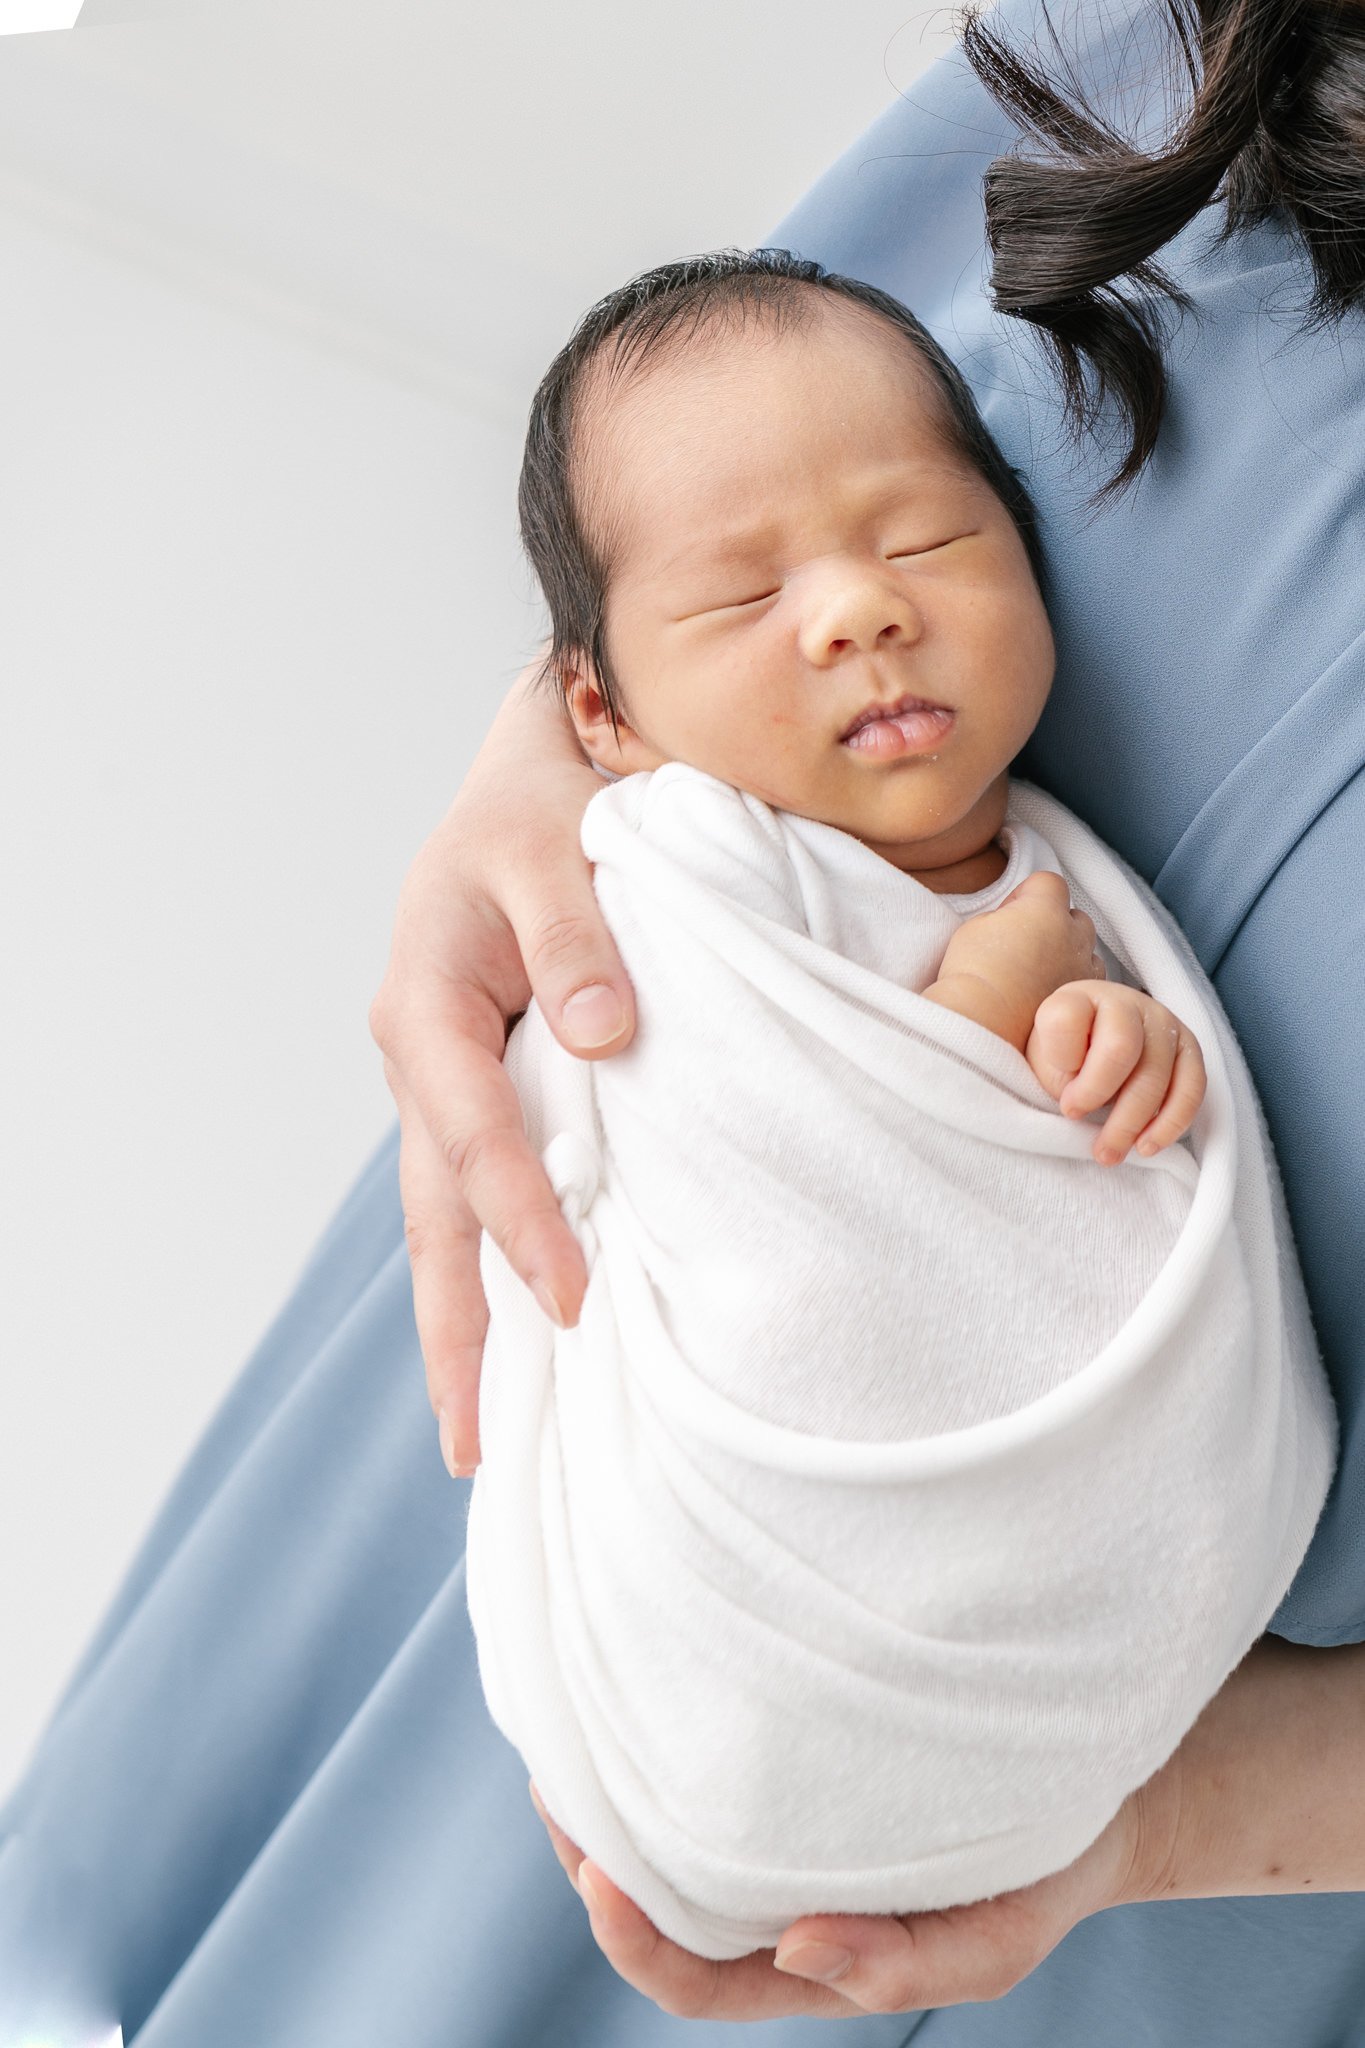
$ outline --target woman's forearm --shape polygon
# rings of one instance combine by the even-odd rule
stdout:
[[[1149,1900],[1290,1893],[1365,1891],[1365,1644],[1321,1649],[1293,1645],[1269,1634],[1260,1639],[1205,1710],[1170,1762],[1144,1787],[1143,1805],[1152,1816],[1151,1864],[1139,1875],[1137,1895]]]

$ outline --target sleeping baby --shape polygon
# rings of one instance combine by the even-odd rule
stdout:
[[[764,1947],[806,1912],[916,1912],[996,1895],[1068,1865],[1166,1758],[1272,1617],[1306,1550],[1335,1464],[1335,1424],[1264,1121],[1232,1029],[1185,939],[1149,888],[1069,810],[1008,772],[1046,702],[1055,666],[1032,509],[952,363],[898,301],[780,250],[700,255],[640,276],[590,310],[536,392],[521,477],[521,530],[551,613],[546,669],[604,783],[581,824],[598,898],[636,992],[638,1030],[624,1053],[590,1064],[563,1052],[534,1003],[510,1035],[505,1061],[590,1277],[577,1326],[557,1330],[486,1236],[481,1261],[489,1312],[468,1538],[468,1601],[489,1711],[523,1756],[552,1817],[674,1941],[718,1959]]]

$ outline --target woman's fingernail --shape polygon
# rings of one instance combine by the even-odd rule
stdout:
[[[545,1315],[561,1329],[567,1328],[567,1320],[564,1312],[544,1281],[538,1278],[530,1282],[534,1297]]]
[[[441,1454],[448,1471],[453,1478],[463,1476],[456,1457],[453,1434],[453,1428],[447,1412],[443,1408],[438,1411],[438,1432]]]
[[[577,1882],[579,1892],[590,1912],[601,1910],[601,1899],[593,1885],[591,1878],[580,1866]]]
[[[528,1782],[529,1796],[534,1809],[543,1822],[548,1822],[548,1815],[533,1780]]]
[[[585,1049],[593,1049],[608,1042],[619,1034],[625,1023],[624,1012],[619,998],[610,986],[603,984],[591,984],[575,992],[564,1004],[561,1014],[564,1027],[576,1044]]]
[[[466,1464],[458,1458],[454,1442],[453,1427],[445,1410],[441,1408],[438,1412],[438,1433],[442,1458],[451,1476],[456,1479],[470,1477],[476,1468],[476,1463]]]
[[[834,1982],[847,1975],[855,1959],[850,1951],[831,1944],[814,1942],[801,1944],[775,1956],[775,1967],[787,1973],[824,1983]]]

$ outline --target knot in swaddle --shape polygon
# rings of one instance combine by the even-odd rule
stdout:
[[[556,1134],[542,1152],[542,1163],[566,1222],[574,1233],[589,1267],[597,1254],[597,1235],[588,1217],[599,1190],[598,1156],[594,1147],[576,1132],[565,1130]]]
[[[808,1911],[913,1913],[1015,1889],[1071,1862],[1166,1757],[1272,1616],[1306,1548],[1331,1478],[1336,1429],[1263,1122],[1233,1033],[1181,934],[1145,885],[1071,814],[1025,783],[1011,789],[1005,875],[972,897],[937,896],[838,829],[783,812],[679,763],[600,791],[582,820],[598,898],[637,994],[638,1032],[626,1052],[589,1064],[562,1051],[533,1003],[506,1048],[528,1127],[589,1266],[579,1324],[556,1331],[487,1237],[481,1259],[490,1316],[479,1402],[483,1458],[470,1501],[467,1585],[486,1698],[559,1822],[672,1939],[713,1958],[762,1948]],[[1092,1160],[1093,1123],[1065,1120],[1012,1046],[922,996],[960,919],[997,904],[1039,866],[1062,871],[1119,966],[1191,1025],[1206,1055],[1209,1094],[1186,1142],[1107,1171]]]

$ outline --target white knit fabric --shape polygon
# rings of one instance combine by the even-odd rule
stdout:
[[[582,820],[598,898],[637,993],[638,1033],[625,1053],[589,1064],[561,1051],[534,1002],[508,1042],[507,1069],[591,1275],[579,1325],[558,1333],[486,1235],[481,1268],[491,1314],[479,1397],[482,1451],[468,1526],[468,1598],[487,1703],[560,1824],[674,1941],[716,1959],[764,1947],[807,1911],[912,1912],[993,1895],[1068,1865],[1165,1759],[1271,1618],[1306,1549],[1335,1465],[1335,1423],[1263,1120],[1231,1028],[1185,940],[1147,886],[1073,815],[1029,784],[1012,785],[1001,880],[973,896],[936,896],[853,839],[676,763],[604,787]],[[1127,976],[1168,1004],[1200,1039],[1209,1093],[1186,1141],[1106,1170],[1090,1156],[1098,1121],[1065,1119],[1012,1046],[922,997],[954,929],[1041,866],[1063,873]]]

